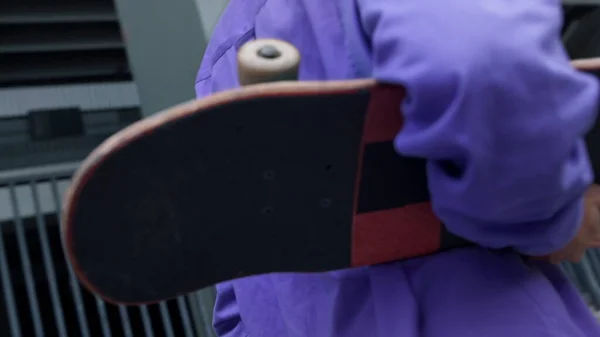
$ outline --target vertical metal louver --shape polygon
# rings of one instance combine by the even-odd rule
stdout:
[[[0,173],[0,336],[21,337],[79,336],[88,337],[99,336],[103,337],[116,336],[185,337],[208,336],[205,328],[206,319],[201,317],[198,310],[198,299],[196,294],[150,306],[128,307],[109,305],[80,287],[63,255],[59,232],[60,202],[69,182],[69,178],[76,165],[58,165],[43,170],[31,169]]]

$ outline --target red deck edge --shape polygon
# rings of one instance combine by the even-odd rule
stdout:
[[[357,174],[356,188],[354,209],[355,213],[352,231],[351,262],[352,266],[368,265],[405,259],[427,254],[439,250],[441,243],[441,222],[433,213],[430,203],[419,203],[399,208],[356,214],[362,169],[362,160],[364,148],[366,144],[393,140],[402,127],[403,123],[400,107],[406,91],[400,86],[383,84],[378,84],[372,91],[368,111],[365,118],[365,124],[359,159],[360,165]]]

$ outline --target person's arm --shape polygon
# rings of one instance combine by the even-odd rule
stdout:
[[[598,85],[594,79],[573,69],[560,41],[561,9],[559,0],[457,0],[437,1],[357,0],[362,25],[371,42],[375,77],[378,81],[401,84],[407,88],[407,97],[402,107],[405,123],[395,142],[396,149],[402,154],[427,158],[429,186],[434,210],[452,232],[487,247],[515,247],[519,252],[530,255],[542,255],[558,250],[574,237],[582,216],[582,196],[593,177],[582,137],[595,121],[598,98]]]

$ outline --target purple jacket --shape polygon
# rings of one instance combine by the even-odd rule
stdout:
[[[593,78],[573,70],[559,38],[562,16],[559,0],[444,0],[357,0],[357,26],[364,32],[376,80],[401,84],[408,90],[403,107],[405,126],[394,142],[399,153],[427,158],[429,183],[434,209],[452,232],[490,248],[513,247],[520,253],[535,255],[550,253],[564,246],[575,235],[582,212],[581,194],[593,179],[582,136],[594,121],[599,88]],[[246,278],[219,285],[214,324],[218,336],[245,337],[398,337],[600,336],[600,328],[572,286],[555,266],[525,262],[515,253],[469,248],[403,262],[312,275],[276,274]],[[279,38],[293,43],[302,53],[300,80],[331,80],[357,77],[348,42],[358,37],[348,36],[341,22],[341,0],[232,0],[214,31],[197,78],[196,90],[199,97],[237,86],[236,51],[244,43],[255,38]],[[460,178],[450,176],[438,165],[441,159],[452,160],[464,170]]]

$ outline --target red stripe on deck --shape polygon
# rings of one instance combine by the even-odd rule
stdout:
[[[434,215],[430,203],[411,204],[401,208],[359,214],[354,216],[352,251],[352,266],[362,266],[401,260],[429,254],[439,250],[441,243],[441,232],[442,228],[440,220]]]
[[[352,266],[359,266],[375,264],[401,260],[431,253],[440,249],[442,225],[438,218],[433,213],[430,203],[413,204],[400,208],[356,214],[362,171],[362,153],[366,144],[393,140],[402,127],[403,119],[400,108],[401,103],[405,96],[405,90],[401,86],[385,84],[378,84],[372,91],[364,128],[355,197],[355,213],[352,234]]]
[[[383,84],[379,84],[371,91],[371,97],[366,117],[363,138],[363,143],[366,144],[376,142],[380,142],[393,140],[401,128],[403,120],[400,110],[400,104],[406,94],[404,88],[396,85]]]

